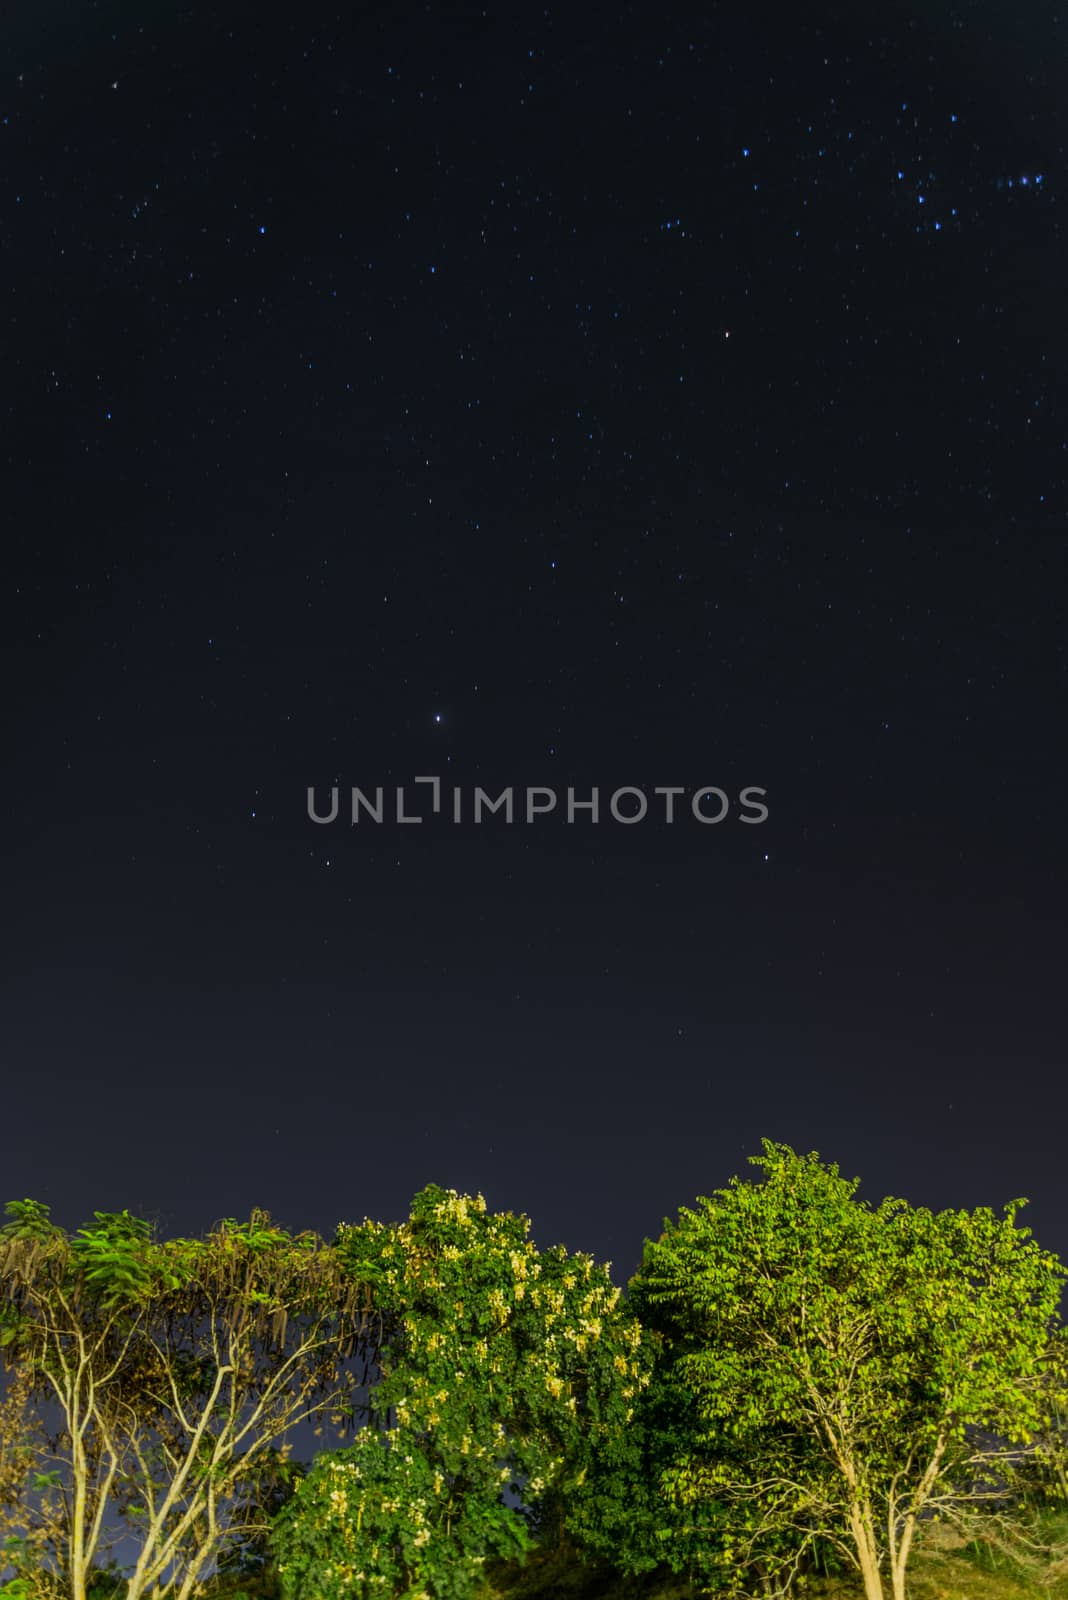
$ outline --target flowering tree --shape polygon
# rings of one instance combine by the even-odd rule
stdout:
[[[370,1405],[372,1423],[351,1448],[321,1455],[277,1519],[270,1539],[285,1593],[336,1600],[405,1595],[460,1600],[472,1592],[487,1558],[521,1555],[531,1544],[531,1527],[546,1496],[581,1480],[600,1436],[626,1425],[646,1377],[637,1325],[618,1314],[619,1290],[589,1256],[534,1246],[526,1217],[488,1212],[484,1201],[431,1186],[416,1197],[406,1224],[342,1227],[335,1242],[340,1260],[381,1309],[388,1327]]]

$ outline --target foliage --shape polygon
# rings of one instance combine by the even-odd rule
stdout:
[[[106,1310],[143,1301],[155,1286],[151,1259],[145,1248],[152,1236],[151,1225],[124,1210],[121,1214],[94,1212],[97,1226],[80,1228],[70,1243],[71,1255],[86,1289],[99,1297],[101,1307]]]
[[[391,1596],[425,1591],[443,1600],[464,1600],[472,1593],[488,1555],[504,1559],[524,1555],[531,1543],[524,1519],[496,1497],[449,1492],[429,1453],[410,1442],[404,1430],[366,1429],[351,1447],[322,1457],[291,1503],[296,1538],[291,1536],[281,1568],[286,1595],[349,1596]]]
[[[25,1369],[17,1371],[7,1384],[0,1407],[0,1571],[12,1574],[7,1584],[0,1583],[0,1595],[15,1597],[26,1591],[32,1577],[41,1566],[42,1552],[47,1550],[58,1535],[61,1520],[54,1505],[32,1504],[27,1491],[36,1490],[50,1496],[52,1487],[46,1476],[35,1469],[43,1462],[45,1447],[42,1424],[32,1405],[32,1375]]]
[[[732,1511],[732,1538],[723,1545],[724,1581],[753,1579],[784,1592],[805,1555],[820,1538],[837,1548],[860,1570],[870,1600],[881,1600],[886,1569],[898,1600],[920,1513],[951,1515],[964,1501],[996,1500],[1003,1490],[1000,1480],[1041,1425],[1044,1408],[1040,1386],[1065,1269],[1016,1225],[1017,1201],[999,1218],[989,1209],[934,1214],[888,1198],[876,1210],[854,1198],[857,1182],[841,1178],[836,1167],[765,1140],[762,1184],[733,1181],[648,1244],[632,1293],[639,1314],[662,1334],[679,1377],[697,1396],[702,1421],[686,1457],[666,1476],[680,1504],[721,1503]]]
[[[125,1212],[101,1212],[69,1237],[38,1201],[9,1202],[0,1235],[0,1356],[10,1376],[0,1414],[0,1600],[193,1600],[400,1600],[471,1600],[534,1551],[530,1580],[576,1550],[587,1563],[591,1595],[617,1572],[631,1589],[680,1594],[680,1573],[707,1590],[783,1595],[800,1572],[847,1561],[861,1574],[869,1600],[902,1599],[910,1554],[951,1522],[961,1540],[1034,1583],[1057,1585],[1068,1572],[1068,1546],[1051,1540],[1048,1505],[1065,1493],[1068,1338],[1054,1319],[1065,1270],[1016,1223],[1018,1209],[931,1212],[891,1199],[870,1207],[835,1167],[765,1142],[760,1182],[733,1181],[650,1241],[626,1302],[591,1257],[534,1246],[526,1217],[489,1213],[483,1200],[430,1186],[414,1198],[407,1222],[340,1227],[332,1244],[276,1227],[265,1212],[223,1220],[207,1238],[156,1242],[151,1225]],[[340,1429],[365,1421],[352,1446],[320,1454],[307,1470],[289,1459],[288,1429],[307,1417]],[[106,1563],[108,1508],[138,1533],[139,1556],[128,1579]],[[45,1397],[58,1405],[62,1426],[49,1434],[33,1406]]]
[[[617,1313],[618,1292],[605,1269],[562,1248],[538,1251],[525,1217],[487,1212],[484,1200],[430,1186],[415,1197],[408,1222],[394,1227],[371,1222],[338,1230],[337,1249],[355,1280],[371,1287],[387,1328],[369,1411],[375,1424],[350,1451],[319,1457],[271,1536],[290,1594],[342,1595],[425,1594],[439,1600],[458,1600],[470,1593],[480,1566],[489,1556],[526,1550],[539,1506],[553,1488],[564,1491],[582,1482],[598,1440],[627,1424],[646,1373],[639,1357],[640,1329]],[[523,1500],[526,1509],[505,1503],[506,1492]]]
[[[50,1208],[43,1203],[30,1199],[6,1202],[4,1210],[10,1220],[0,1228],[0,1240],[10,1239],[33,1240],[44,1243],[61,1232],[49,1219]]]
[[[1035,1449],[1033,1455],[1017,1469],[1015,1485],[1024,1501],[1036,1511],[1054,1507],[1063,1512],[1068,1508],[1068,1330],[1060,1326],[1051,1341],[1049,1357],[1042,1375],[1041,1386],[1044,1403],[1041,1424],[1034,1439]]]
[[[267,1480],[284,1484],[286,1446],[272,1456],[272,1445],[299,1421],[329,1411],[338,1422],[354,1413],[348,1400],[356,1379],[341,1363],[355,1352],[373,1358],[374,1333],[365,1291],[340,1272],[335,1252],[313,1234],[291,1237],[259,1210],[243,1225],[227,1218],[207,1239],[155,1242],[150,1226],[127,1213],[102,1213],[70,1239],[47,1220],[47,1207],[26,1200],[8,1205],[11,1221],[0,1233],[0,1321],[4,1360],[30,1383],[31,1394],[57,1402],[63,1426],[49,1442],[59,1473],[60,1526],[53,1526],[34,1579],[43,1597],[60,1592],[81,1600],[97,1557],[106,1546],[104,1513],[113,1506],[139,1535],[140,1550],[123,1599],[190,1597],[229,1541],[254,1567],[267,1527],[261,1504]]]
[[[726,1521],[722,1506],[710,1500],[683,1505],[666,1490],[672,1469],[691,1446],[699,1425],[694,1393],[662,1357],[652,1364],[658,1335],[648,1334],[641,1349],[644,1360],[650,1364],[649,1382],[637,1398],[634,1416],[625,1428],[611,1430],[601,1439],[585,1481],[569,1492],[563,1522],[587,1554],[607,1563],[626,1576],[650,1575],[662,1568],[694,1577],[716,1577]]]

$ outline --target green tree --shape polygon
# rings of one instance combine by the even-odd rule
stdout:
[[[720,1582],[728,1521],[724,1506],[710,1498],[684,1505],[668,1491],[673,1470],[691,1448],[699,1423],[695,1396],[667,1360],[655,1358],[655,1335],[647,1331],[640,1351],[649,1368],[649,1381],[638,1397],[633,1417],[626,1426],[603,1433],[585,1479],[559,1498],[559,1520],[583,1550],[630,1578],[666,1569],[715,1586]]]
[[[373,1424],[350,1449],[320,1456],[275,1525],[271,1540],[286,1594],[324,1599],[404,1595],[460,1600],[471,1593],[488,1558],[519,1556],[530,1546],[538,1511],[551,1492],[581,1484],[599,1438],[627,1424],[646,1374],[639,1356],[640,1328],[618,1314],[619,1291],[590,1257],[558,1247],[540,1252],[530,1238],[527,1218],[487,1212],[484,1200],[430,1186],[415,1197],[408,1222],[392,1227],[373,1222],[339,1229],[337,1249],[357,1282],[367,1285],[388,1329],[369,1406]]]
[[[884,1600],[886,1577],[895,1600],[904,1600],[906,1568],[921,1518],[1004,1497],[1006,1477],[1044,1424],[1044,1378],[1065,1271],[1016,1221],[1019,1200],[998,1216],[991,1210],[929,1212],[889,1198],[873,1210],[834,1166],[765,1140],[760,1183],[733,1180],[648,1243],[631,1294],[640,1316],[663,1336],[675,1370],[696,1396],[701,1421],[686,1455],[665,1477],[680,1504],[716,1503],[730,1512],[730,1538],[723,1543],[724,1577],[750,1583],[756,1574],[770,1593],[785,1593],[799,1567],[821,1541],[848,1558],[862,1576],[867,1600]]]
[[[355,1353],[370,1361],[378,1331],[365,1290],[342,1271],[336,1252],[312,1233],[291,1237],[257,1210],[246,1225],[227,1218],[207,1239],[155,1242],[148,1224],[127,1214],[96,1213],[96,1224],[70,1237],[48,1221],[47,1208],[29,1201],[8,1204],[9,1223],[0,1230],[0,1340],[6,1365],[31,1378],[31,1393],[57,1403],[63,1429],[51,1442],[63,1522],[39,1585],[42,1594],[86,1600],[94,1561],[105,1546],[105,1514],[111,1505],[137,1533],[141,1545],[123,1600],[188,1600],[230,1542],[253,1541],[267,1529],[253,1490],[277,1473],[289,1446],[271,1455],[275,1443],[300,1421],[329,1412],[336,1424],[350,1416],[354,1376],[343,1361]]]
[[[106,1531],[105,1516],[121,1459],[108,1428],[117,1396],[116,1376],[137,1325],[123,1301],[147,1226],[128,1216],[97,1213],[97,1227],[83,1229],[71,1240],[49,1220],[48,1207],[29,1199],[6,1204],[7,1223],[0,1227],[0,1352],[11,1378],[7,1406],[16,1406],[23,1427],[8,1468],[20,1468],[21,1477],[7,1484],[6,1555],[18,1583],[40,1600],[85,1594],[94,1563],[114,1541]],[[49,1433],[33,1403],[43,1396],[58,1402],[62,1428]],[[114,1282],[108,1280],[106,1265],[109,1253],[116,1267]]]

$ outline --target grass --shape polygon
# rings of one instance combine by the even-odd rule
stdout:
[[[1030,1572],[991,1546],[978,1544],[959,1548],[918,1548],[909,1566],[908,1600],[1068,1600],[1068,1560],[1051,1562]],[[523,1566],[501,1566],[491,1570],[478,1600],[699,1600],[699,1593],[679,1577],[663,1574],[628,1580],[602,1566],[586,1565],[571,1551],[535,1552]],[[829,1579],[810,1578],[797,1588],[797,1600],[863,1600],[863,1588],[858,1576]],[[1068,1548],[1068,1513],[1057,1513],[1043,1517],[1042,1538],[1051,1547]]]

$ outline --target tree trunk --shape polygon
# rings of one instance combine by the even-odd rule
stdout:
[[[893,1600],[905,1600],[905,1574],[915,1528],[915,1516],[911,1513],[905,1518],[905,1523],[897,1549],[891,1551],[891,1573]]]
[[[874,1532],[871,1508],[867,1503],[853,1502],[849,1509],[849,1518],[865,1592],[865,1600],[886,1600],[879,1568],[878,1550]]]
[[[72,1430],[73,1500],[73,1523],[72,1527],[70,1572],[71,1584],[71,1600],[86,1600],[86,1572],[85,1523],[87,1507],[87,1467],[83,1442],[79,1430],[76,1425]]]

